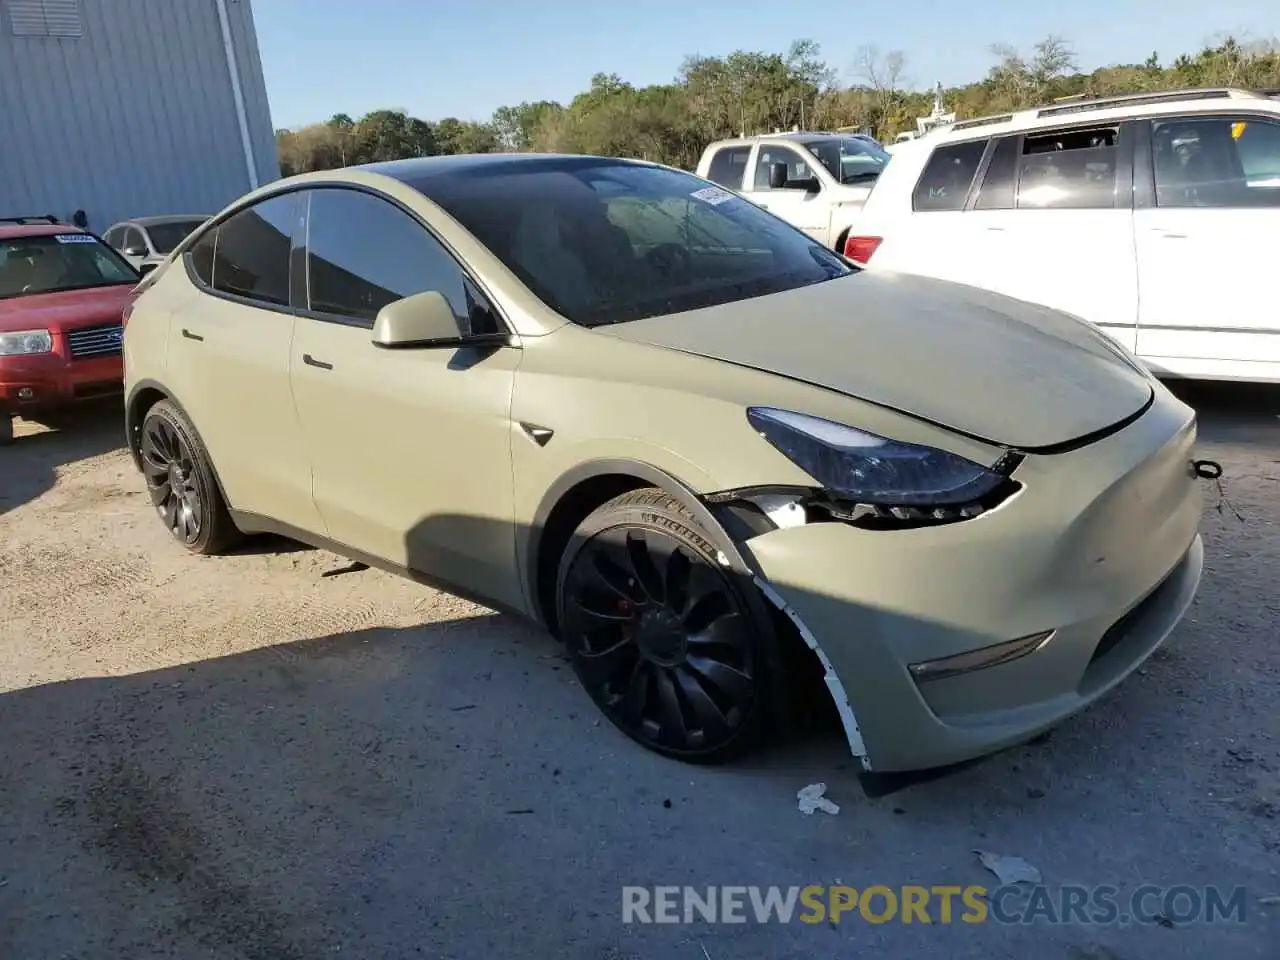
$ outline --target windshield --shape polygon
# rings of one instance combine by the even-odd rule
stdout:
[[[842,183],[865,182],[877,178],[891,158],[890,154],[873,141],[854,137],[834,138],[806,141],[805,145],[832,175]]]
[[[146,227],[154,249],[158,254],[167,255],[184,239],[204,221],[200,220],[188,220],[152,224]]]
[[[817,283],[852,273],[856,269],[797,230],[736,195],[687,173],[613,159],[557,158],[492,163],[413,180],[410,184],[446,209],[511,269],[534,294],[569,320],[588,327],[704,308]]]
[[[0,298],[6,298],[111,285],[138,283],[139,275],[117,254],[89,234],[58,234],[0,240]]]

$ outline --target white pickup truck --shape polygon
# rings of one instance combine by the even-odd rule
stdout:
[[[696,174],[736,192],[807,233],[826,246],[842,252],[850,228],[890,156],[874,139],[856,134],[790,132],[719,141],[707,146],[699,162]]]

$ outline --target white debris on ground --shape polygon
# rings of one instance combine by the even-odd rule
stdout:
[[[826,782],[818,782],[806,786],[797,792],[798,810],[807,815],[812,815],[817,809],[832,815],[839,814],[839,806],[824,796],[826,789]]]
[[[1040,870],[1020,857],[1003,855],[981,850],[974,850],[983,866],[996,875],[1002,885],[1016,884],[1022,882],[1037,884],[1041,882]]]

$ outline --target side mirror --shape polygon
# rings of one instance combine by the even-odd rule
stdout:
[[[788,168],[786,163],[782,162],[770,163],[769,170],[769,177],[768,181],[771,189],[780,189],[785,187],[788,181]]]
[[[381,308],[375,318],[372,340],[375,346],[390,349],[423,348],[427,349],[452,348],[472,346],[510,346],[510,337],[505,333],[471,334],[468,321],[459,320],[445,297],[439,291],[425,291],[393,302]]]
[[[155,270],[160,265],[153,261],[151,262],[145,262],[137,267],[139,274],[144,277]]]
[[[124,249],[123,254],[130,257],[142,257],[146,256],[148,252],[146,248],[137,246],[132,246]]]

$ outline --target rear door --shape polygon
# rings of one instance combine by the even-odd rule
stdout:
[[[167,374],[210,454],[231,507],[272,519],[308,532],[324,530],[312,498],[310,466],[294,408],[288,373],[295,320],[290,301],[291,240],[301,211],[296,193],[286,193],[253,204],[206,232],[183,258],[196,291],[171,314]]]
[[[1275,116],[1234,113],[1217,115],[1170,116],[1144,121],[1137,168],[1139,209],[1134,213],[1141,297],[1138,351],[1156,370],[1191,376],[1280,379],[1280,312],[1274,307],[1277,237],[1280,233],[1280,123]]]
[[[336,186],[307,191],[306,292],[291,360],[293,391],[314,472],[315,498],[333,540],[442,582],[517,606],[523,602],[515,558],[510,402],[521,351],[517,348],[381,349],[372,343],[372,327],[378,310],[387,303],[427,290],[439,290],[475,333],[506,329],[481,288],[440,240],[409,212],[379,194]]]
[[[974,245],[965,262],[976,286],[1067,312],[1093,322],[1130,350],[1135,349],[1138,302],[1137,267],[1134,245],[1131,181],[1134,131],[1130,125],[1112,124],[1036,131],[1000,139],[990,153],[965,217],[965,238]]]

